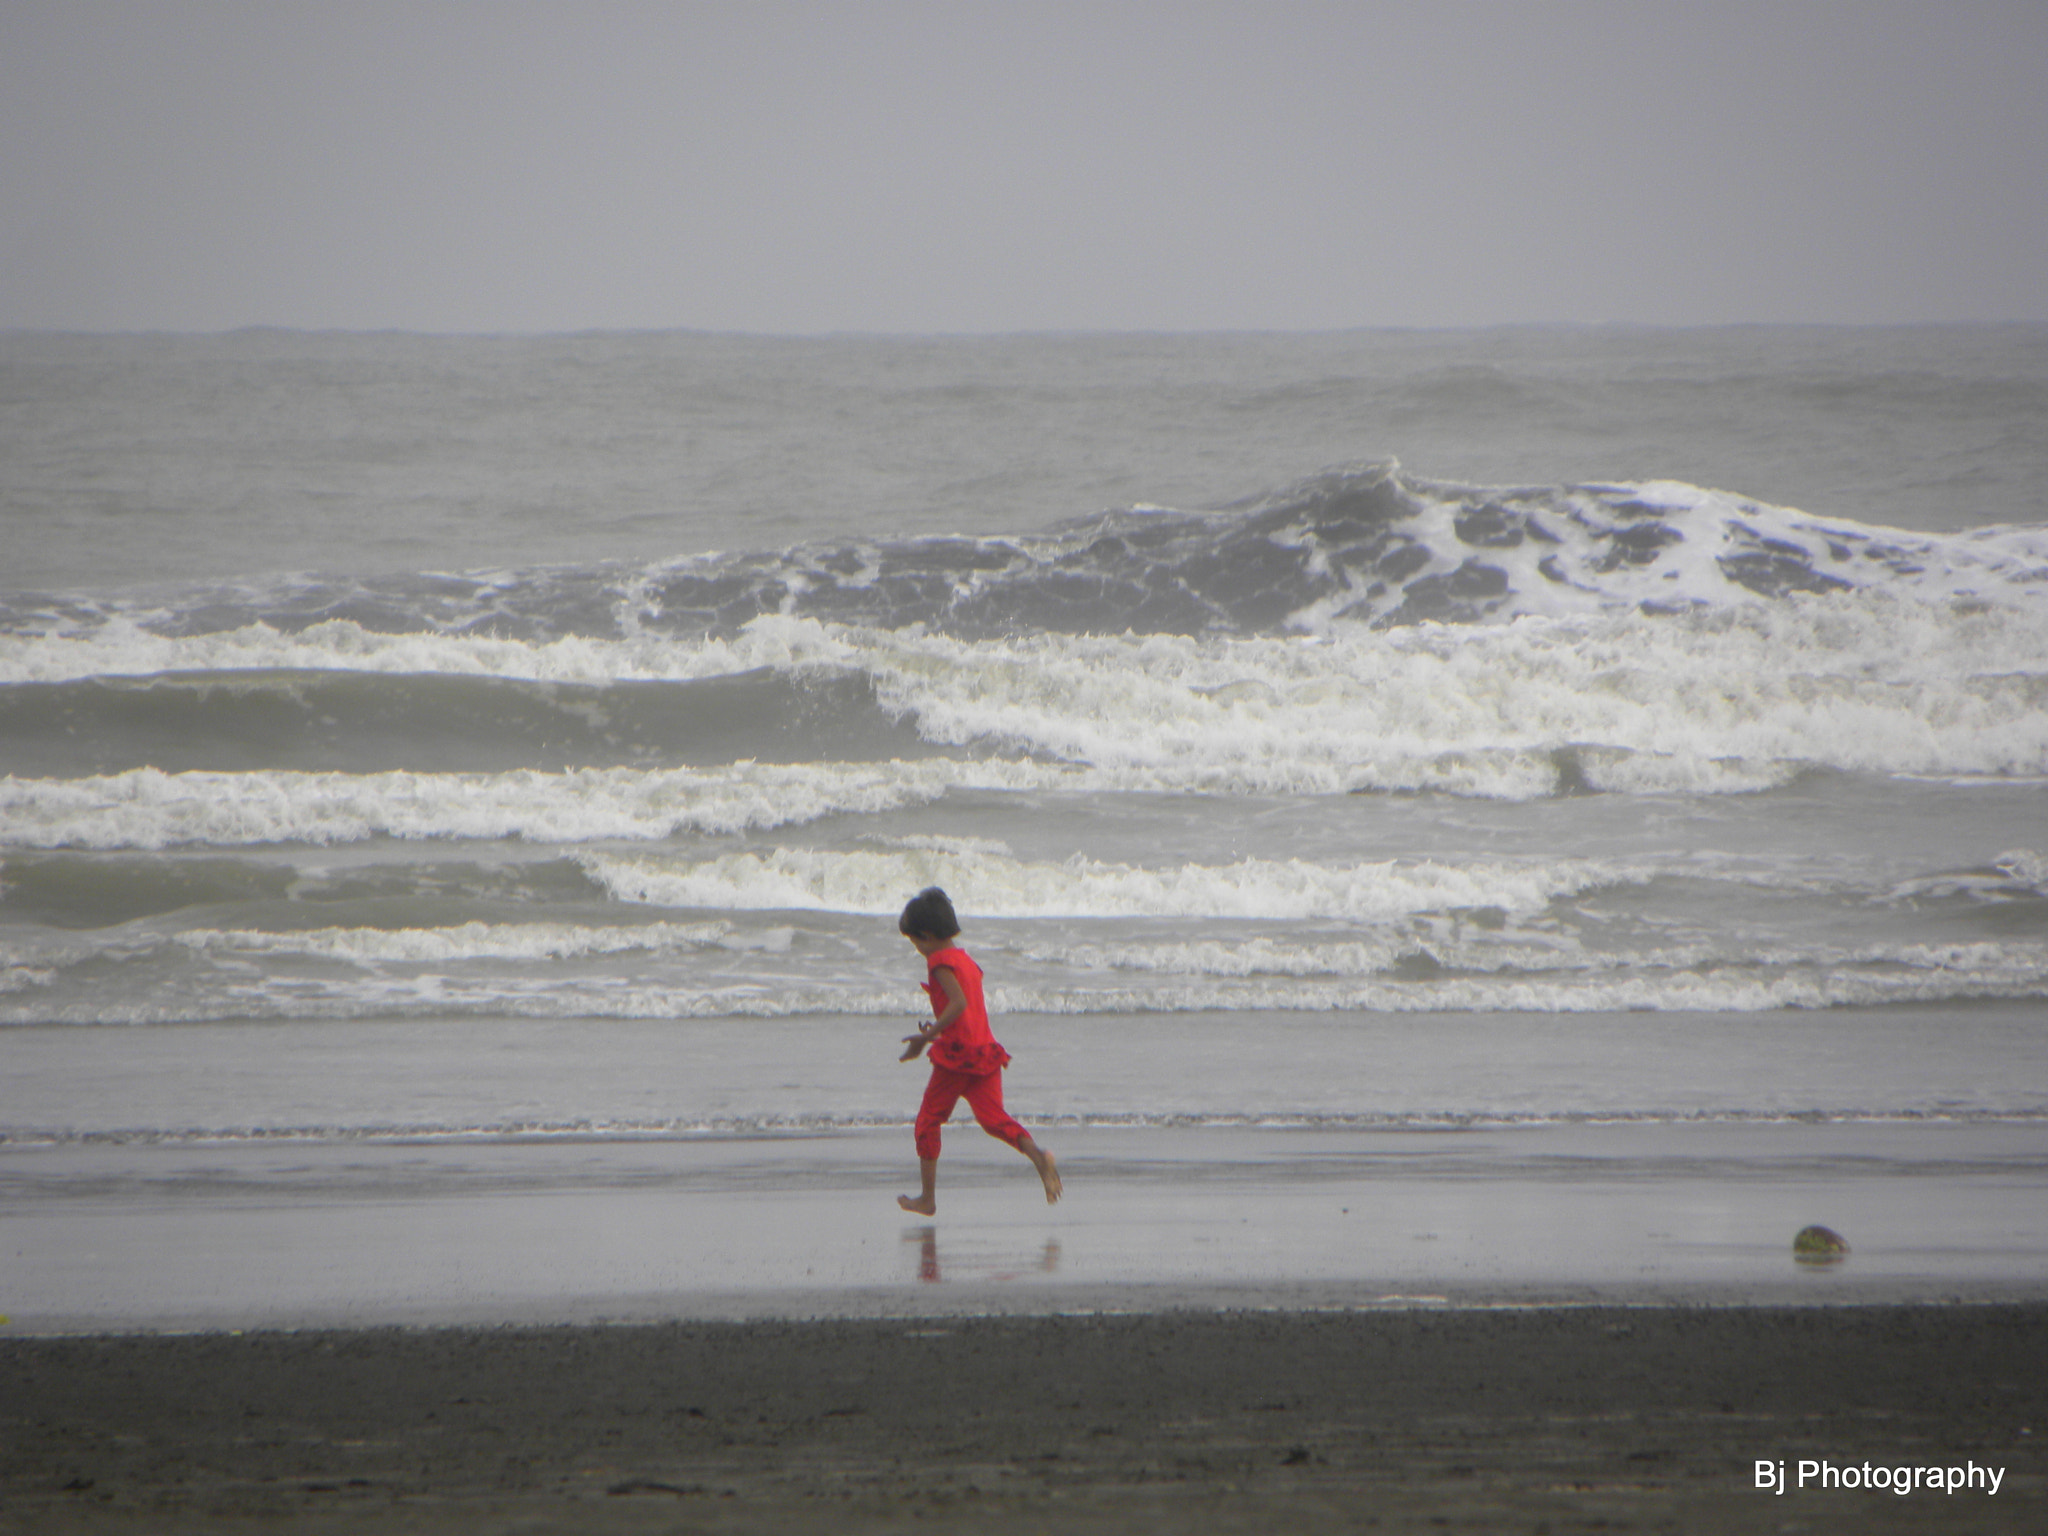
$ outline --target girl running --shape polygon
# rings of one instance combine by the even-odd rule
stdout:
[[[936,1214],[935,1184],[943,1125],[963,1096],[982,1128],[1029,1158],[1041,1178],[1048,1204],[1060,1199],[1063,1185],[1055,1161],[1003,1107],[1000,1072],[1012,1059],[990,1033],[979,966],[955,943],[960,930],[952,904],[944,891],[932,886],[905,906],[898,928],[926,960],[934,1022],[906,1039],[902,1061],[910,1062],[930,1048],[931,1074],[915,1124],[915,1143],[920,1165],[921,1191],[917,1197],[899,1196],[900,1208],[926,1217]]]

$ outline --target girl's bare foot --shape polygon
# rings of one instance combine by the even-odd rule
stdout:
[[[898,1196],[899,1207],[905,1212],[933,1217],[936,1213],[935,1197],[928,1195],[918,1197]],[[1048,1198],[1057,1198],[1055,1195]]]
[[[1049,1152],[1039,1149],[1039,1155],[1035,1162],[1045,1190],[1047,1203],[1054,1204],[1062,1197],[1063,1185],[1055,1160]]]

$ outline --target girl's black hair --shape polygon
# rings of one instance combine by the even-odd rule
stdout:
[[[907,936],[916,935],[943,940],[959,935],[960,927],[950,899],[942,889],[935,886],[924,890],[906,905],[899,921],[899,932]]]

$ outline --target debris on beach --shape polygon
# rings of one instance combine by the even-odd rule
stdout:
[[[1840,1262],[1851,1250],[1844,1237],[1827,1227],[1818,1225],[1809,1225],[1798,1232],[1793,1241],[1794,1258],[1798,1263],[1820,1265]]]

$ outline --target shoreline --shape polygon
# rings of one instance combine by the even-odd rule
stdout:
[[[489,1527],[563,1532],[884,1530],[930,1516],[997,1533],[1409,1529],[1661,1528],[2015,1532],[2042,1528],[2048,1498],[2048,1301],[2019,1304],[1230,1311],[794,1320],[0,1339],[0,1532],[186,1532],[272,1529],[438,1533]],[[1999,1472],[1998,1493],[1757,1487],[1758,1467],[1808,1460],[1839,1467],[1975,1466]]]
[[[1051,1143],[1066,1174],[1067,1198],[1048,1208],[1026,1163],[968,1128],[950,1132],[936,1220],[904,1216],[894,1201],[915,1180],[906,1137],[892,1129],[809,1136],[581,1143],[284,1143],[0,1147],[0,1211],[10,1243],[0,1275],[1,1334],[17,1336],[280,1328],[581,1323],[806,1316],[1003,1315],[1284,1307],[1350,1309],[1421,1297],[1434,1306],[1847,1304],[2048,1301],[2048,1210],[2039,1199],[2048,1144],[2038,1124],[1738,1123],[1655,1127],[1563,1125],[1425,1130],[1098,1129],[1064,1131]],[[1792,1236],[1813,1222],[1841,1231],[1852,1249],[1841,1263],[1796,1263]]]
[[[899,1288],[709,1292],[595,1299],[556,1298],[524,1308],[440,1307],[399,1315],[353,1313],[341,1308],[240,1322],[202,1314],[106,1324],[87,1319],[62,1319],[24,1327],[24,1319],[0,1314],[0,1345],[72,1342],[476,1333],[627,1332],[662,1328],[1063,1322],[1168,1317],[1188,1318],[1450,1316],[1594,1313],[1773,1313],[1980,1312],[2011,1308],[2039,1308],[2048,1322],[2048,1276],[2037,1281],[1963,1282],[1934,1287],[1909,1281],[1852,1283],[1850,1277],[1819,1271],[1762,1286],[1538,1284],[1389,1289],[1356,1283],[1144,1284],[1093,1286],[960,1285],[933,1290]]]

